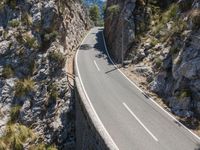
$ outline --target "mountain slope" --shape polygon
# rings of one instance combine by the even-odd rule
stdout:
[[[0,149],[17,149],[17,147],[21,149],[47,149],[49,144],[55,148],[62,149],[74,149],[75,145],[74,116],[74,109],[73,88],[69,83],[65,66],[66,58],[69,58],[72,53],[76,49],[85,33],[90,27],[90,22],[87,13],[78,0],[69,1],[61,0],[60,1],[52,0],[12,1],[4,0],[0,2],[0,77],[0,126],[1,130]]]
[[[108,0],[105,23],[105,34],[107,42],[109,46],[110,52],[117,62],[121,63],[123,55],[130,63],[127,70],[129,74],[136,74],[136,78],[144,87],[145,91],[150,91],[146,93],[152,96],[152,92],[156,93],[159,97],[163,98],[163,102],[168,106],[173,113],[181,117],[180,120],[193,129],[199,130],[200,99],[199,80],[200,80],[199,71],[200,56],[199,53],[200,49],[199,45],[200,39],[200,2],[196,0],[189,1],[185,0],[176,1],[166,0],[161,5],[160,1],[155,0],[145,1],[136,1],[128,0],[122,1]]]

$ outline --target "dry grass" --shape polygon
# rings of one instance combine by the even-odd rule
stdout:
[[[23,96],[30,92],[34,90],[35,83],[32,79],[28,78],[28,79],[19,80],[16,82],[15,89],[15,96],[19,97],[22,96]]]
[[[15,124],[9,124],[8,126],[7,124],[6,130],[4,134],[0,139],[0,149],[2,150],[6,149],[5,150],[9,149],[18,150],[24,150],[23,145],[28,139],[33,140],[35,139],[35,135],[34,134],[30,129],[23,125]]]
[[[14,74],[14,70],[12,66],[10,65],[6,65],[3,69],[2,73],[2,77],[7,78],[11,78]]]

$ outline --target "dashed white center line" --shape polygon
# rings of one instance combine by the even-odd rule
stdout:
[[[95,60],[94,59],[94,63],[98,71],[100,71],[100,69],[97,64]]]
[[[126,104],[127,103],[123,103],[124,106],[130,113],[139,123],[151,136],[157,143],[158,141],[158,140],[148,129],[140,120],[131,110]]]

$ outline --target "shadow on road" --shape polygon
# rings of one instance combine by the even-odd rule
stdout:
[[[79,49],[82,50],[88,50],[94,48],[89,44],[82,44]]]
[[[102,35],[103,29],[100,29],[98,30],[102,32],[98,32],[96,35],[96,38],[97,42],[94,46],[94,48],[97,52],[98,51],[99,54],[96,55],[97,58],[106,60],[106,61],[108,65],[112,65],[113,67],[113,64],[109,58],[106,51],[104,44],[103,37]],[[113,71],[117,70],[117,69],[115,66],[114,68],[106,72],[105,73],[107,74]],[[118,65],[117,62],[116,65]]]
[[[115,67],[114,69],[104,72],[107,74],[118,69],[118,68]]]
[[[145,97],[145,98],[149,99],[150,98],[147,93],[143,92],[142,93]]]
[[[196,150],[200,150],[200,143],[199,145],[198,143],[197,148],[193,149]]]

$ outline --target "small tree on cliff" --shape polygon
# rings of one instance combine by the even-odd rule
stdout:
[[[97,5],[94,5],[90,7],[90,12],[89,10],[90,14],[90,18],[95,24],[96,26],[100,18],[100,16],[99,9]]]

